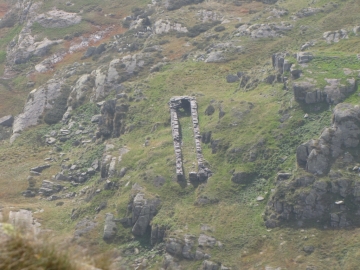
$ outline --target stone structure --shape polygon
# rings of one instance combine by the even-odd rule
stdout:
[[[183,96],[177,96],[170,99],[169,106],[170,106],[171,122],[172,131],[174,147],[176,159],[176,172],[178,180],[184,180],[184,176],[182,156],[180,126],[177,112],[179,108],[190,109],[193,126],[194,138],[195,140],[196,154],[198,166],[198,172],[189,172],[189,180],[192,182],[205,182],[212,172],[205,166],[201,146],[201,137],[197,109],[197,105],[195,97]]]

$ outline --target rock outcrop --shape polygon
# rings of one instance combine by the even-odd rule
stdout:
[[[129,105],[121,100],[108,100],[102,105],[101,110],[101,116],[98,122],[98,130],[96,134],[97,138],[104,138],[104,139],[112,137],[119,137],[121,133],[125,132],[125,123],[126,115],[129,109]]]
[[[127,207],[130,211],[131,217],[125,217],[119,221],[125,226],[132,226],[132,233],[136,236],[143,236],[148,229],[150,229],[150,223],[154,216],[156,215],[161,202],[159,198],[149,198],[147,199],[144,193],[139,190],[139,192],[133,196],[133,198]],[[157,232],[154,226],[154,230],[151,235],[153,243],[155,243],[163,238],[164,234],[161,232],[162,228],[157,228]]]
[[[346,227],[352,225],[358,226],[360,223],[358,216],[360,209],[360,200],[359,183],[356,181],[358,169],[354,162],[358,157],[354,157],[347,151],[358,147],[360,140],[360,106],[341,103],[334,108],[334,114],[332,120],[332,127],[323,129],[319,139],[309,141],[301,145],[297,149],[296,154],[297,162],[299,166],[299,173],[293,177],[281,177],[277,179],[277,187],[275,192],[270,199],[266,211],[266,226],[271,227],[278,226],[281,222],[290,220],[297,220],[300,227],[307,220],[316,220],[327,226],[338,228]],[[352,172],[345,175],[341,172],[336,170],[345,166],[350,166]],[[330,181],[324,181],[324,178],[318,178],[326,175],[327,175]],[[301,168],[307,171],[305,175]]]
[[[61,93],[61,85],[63,84],[63,80],[51,79],[43,86],[37,89],[32,90],[29,95],[26,103],[22,113],[15,117],[13,125],[13,134],[19,133],[26,128],[30,126],[37,125],[39,118],[47,109],[52,109],[53,105],[52,101],[58,97]]]
[[[355,78],[348,78],[346,85],[342,84],[341,83],[340,79],[326,79],[327,85],[322,89],[317,88],[314,84],[306,81],[300,82],[294,82],[292,86],[294,94],[296,100],[308,104],[323,102],[325,101],[330,104],[337,104],[343,101],[343,100],[357,89],[357,84]]]
[[[173,23],[168,20],[159,20],[155,22],[153,30],[155,34],[162,34],[167,33],[173,31],[182,33],[186,33],[188,32],[187,28],[179,23]]]
[[[105,241],[109,241],[114,239],[115,236],[117,231],[117,227],[115,222],[114,221],[114,215],[110,213],[107,213],[105,218],[105,222],[104,229],[103,238]]]
[[[209,253],[214,246],[219,246],[223,245],[214,238],[203,233],[198,237],[192,234],[178,235],[176,231],[175,234],[168,237],[165,244],[165,249],[167,253],[165,256],[171,255],[178,259],[193,260],[198,261],[203,260],[207,261],[210,257]],[[217,268],[215,269],[220,269],[221,263],[219,263]],[[202,265],[206,265],[205,261]],[[206,269],[213,269],[211,268],[203,268]],[[209,261],[210,266],[212,262]]]
[[[81,22],[81,16],[80,16],[76,13],[70,13],[60,10],[55,9],[46,13],[38,15],[35,19],[35,22],[39,23],[42,26],[46,28],[63,28],[78,24]]]
[[[348,34],[346,30],[344,29],[340,29],[342,30],[332,31],[328,31],[323,33],[323,37],[326,41],[326,42],[330,44],[332,43],[336,43],[340,41],[342,39],[348,39]]]
[[[251,25],[245,24],[239,27],[237,31],[239,36],[249,36],[253,38],[266,38],[279,37],[283,36],[286,32],[291,30],[294,27],[290,24],[281,22],[283,23],[278,24],[274,23],[264,24],[257,24]]]
[[[331,167],[331,164],[342,154],[349,148],[354,148],[358,146],[360,137],[360,108],[358,105],[354,106],[349,104],[340,103],[334,109],[334,113],[332,127],[324,129],[318,140],[311,140],[303,144],[298,147],[296,153],[298,165],[306,169],[308,172],[320,175],[327,174]]]

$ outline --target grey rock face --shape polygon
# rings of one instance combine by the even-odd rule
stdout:
[[[185,234],[182,239],[175,237],[171,237],[167,239],[165,246],[167,252],[179,258],[183,258],[189,260],[200,260],[204,259],[209,258],[209,255],[204,252],[202,248],[207,247],[213,247],[213,245],[207,245],[208,242],[212,243],[214,238],[206,236],[204,237],[199,236],[200,241],[203,245],[196,245],[196,236],[188,234]],[[216,244],[216,239],[215,242]]]
[[[117,231],[117,227],[115,222],[114,221],[114,215],[110,213],[107,213],[105,219],[104,231],[103,235],[103,239],[107,241],[112,240],[115,236]]]
[[[347,79],[347,84],[345,85],[341,84],[339,79],[326,79],[328,85],[323,88],[325,89],[318,89],[312,84],[308,82],[299,82],[293,83],[293,86],[292,86],[295,98],[298,101],[304,102],[308,104],[323,102],[325,101],[330,104],[337,104],[344,100],[348,96],[356,90],[357,86],[355,79],[351,78],[352,79]]]
[[[36,167],[31,168],[30,171],[41,173],[42,171],[52,166],[49,164],[43,164],[45,165],[41,165]]]
[[[186,234],[184,237],[184,245],[182,249],[182,256],[187,259],[190,260],[194,259],[195,258],[195,254],[193,254],[192,247],[193,247],[195,243],[196,237],[193,235]]]
[[[13,133],[21,133],[21,131],[30,126],[37,125],[39,117],[43,114],[46,109],[51,109],[53,106],[52,101],[56,98],[61,94],[61,86],[64,81],[52,79],[47,82],[47,84],[37,89],[32,90],[29,95],[23,111],[23,112],[16,117],[13,124]]]
[[[101,112],[101,116],[99,119],[98,125],[97,138],[101,138],[117,137],[125,131],[125,123],[126,115],[129,109],[129,105],[119,100],[108,100],[102,105]]]
[[[47,180],[43,180],[42,184],[39,190],[39,193],[45,196],[49,196],[62,190],[63,186]]]
[[[9,127],[12,126],[14,119],[12,115],[8,115],[8,116],[1,117],[0,120],[0,124],[1,126],[5,126]]]
[[[100,113],[99,115],[95,115],[91,118],[91,122],[94,123],[98,123],[100,121],[101,115]]]
[[[284,58],[289,55],[286,53],[276,53],[272,55],[272,64],[275,69],[281,74],[282,74],[285,72],[291,71],[290,70],[292,63],[289,62]],[[274,79],[271,81],[274,81],[275,77]]]
[[[92,46],[87,49],[82,58],[83,59],[85,59],[95,55],[99,55],[105,51],[106,49],[106,44],[104,43],[102,44],[97,47]]]
[[[160,34],[167,33],[173,31],[182,33],[186,33],[188,32],[187,28],[179,23],[175,23],[171,22],[168,20],[157,20],[154,25],[153,30],[155,33],[156,34]]]
[[[308,255],[309,254],[313,253],[315,249],[314,246],[305,246],[303,247],[304,253],[305,251]]]
[[[214,247],[216,243],[216,239],[214,237],[208,236],[204,234],[200,234],[199,238],[198,239],[198,245],[202,247]]]
[[[235,172],[232,176],[231,181],[237,184],[247,184],[253,180],[254,174],[249,172]]]
[[[227,83],[233,83],[239,81],[239,77],[236,75],[229,74],[231,75],[227,75],[226,79]]]
[[[315,140],[311,140],[301,145],[297,149],[296,156],[298,165],[313,175],[306,175],[287,180],[277,182],[277,190],[269,201],[266,212],[266,226],[271,227],[278,226],[279,222],[292,219],[301,220],[315,219],[325,221],[334,228],[341,228],[353,225],[358,224],[358,220],[354,218],[346,204],[350,202],[353,208],[360,209],[360,185],[352,179],[344,176],[338,171],[332,170],[333,164],[340,166],[349,165],[354,161],[354,157],[346,151],[358,147],[360,140],[360,106],[340,103],[334,109],[332,127],[323,129],[319,139]],[[328,175],[330,177],[328,182],[318,179],[317,176]],[[290,200],[286,200],[287,196],[296,196]],[[339,201],[339,196],[345,199]],[[358,168],[354,167],[354,173]]]
[[[211,52],[205,60],[206,63],[222,63],[227,61],[225,56],[223,52],[219,51],[214,51],[212,52]]]
[[[308,52],[299,52],[298,54],[297,52],[297,57],[296,57],[299,64],[311,62],[310,61],[314,58],[312,54]]]
[[[180,256],[182,255],[182,251],[184,244],[185,243],[181,240],[177,238],[168,238],[167,242],[166,243],[166,251],[171,254],[176,256]]]
[[[168,254],[165,254],[164,256],[164,260],[162,266],[164,270],[181,270],[183,269],[179,263],[178,264],[177,259]]]
[[[360,33],[360,26],[356,26],[353,28],[353,32],[355,35],[359,35]]]
[[[353,106],[349,104],[340,103],[334,108],[333,127],[325,129],[318,140],[312,140],[299,146],[296,151],[297,161],[299,165],[307,170],[307,171],[321,175],[326,174],[330,169],[331,163],[339,157],[344,151],[344,149],[356,147],[359,143],[360,137],[360,117],[359,119],[360,111],[359,106]]]
[[[303,51],[304,51],[311,47],[315,45],[315,41],[310,41],[305,43],[301,46],[300,50]]]
[[[69,179],[67,176],[62,173],[59,173],[55,175],[55,179],[61,181],[68,181]]]
[[[280,37],[288,31],[292,29],[294,27],[290,24],[284,23],[275,24],[277,23],[270,23],[268,24],[260,24],[248,25],[246,24],[239,27],[238,30],[240,36],[244,36],[249,35],[253,38],[263,38]]]
[[[215,107],[214,106],[210,104],[206,109],[205,111],[205,115],[212,115],[215,111]]]
[[[324,79],[327,81],[328,85],[324,87],[324,92],[327,96],[326,101],[331,104],[337,104],[342,101],[349,95],[354,92],[357,88],[356,80],[353,78],[347,80],[346,86],[341,84],[339,79]]]
[[[131,210],[131,217],[127,217],[121,220],[122,225],[127,227],[132,225],[132,233],[137,236],[142,236],[146,232],[150,225],[150,223],[153,218],[157,213],[158,208],[161,202],[159,199],[146,199],[145,194],[141,192],[142,188],[137,184],[133,184],[133,190],[137,192],[137,193],[129,204],[127,209]],[[153,226],[152,231],[152,238],[154,243],[158,241],[164,237],[165,228],[161,227]]]
[[[14,42],[13,46],[9,46],[7,49],[7,62],[13,64],[20,64],[25,63],[33,56],[37,56],[41,57],[47,54],[51,47],[61,42],[61,40],[49,40],[45,38],[41,41],[35,42],[35,37],[31,36],[30,31],[25,29],[19,34],[18,40]]]
[[[132,229],[132,233],[135,235],[142,236],[146,231],[152,219],[156,214],[157,212],[157,208],[160,204],[160,200],[156,199],[152,200],[148,199],[146,200],[143,193],[138,193],[135,197],[133,202],[132,213],[132,224],[134,224]]]
[[[26,20],[27,16],[32,15],[34,8],[35,5],[30,1],[12,1],[11,6],[11,7],[0,21],[0,28],[7,27],[12,27],[18,22],[23,24]]]
[[[216,263],[208,260],[207,260],[203,261],[203,262],[201,266],[201,270],[220,270],[221,264]]]
[[[150,241],[151,245],[156,245],[154,244],[160,243],[162,242],[165,236],[166,229],[167,228],[156,225],[152,225],[151,230],[151,236]]]
[[[84,54],[82,58],[83,59],[84,59],[88,58],[94,55],[96,50],[96,49],[97,48],[92,46],[88,48]]]
[[[341,30],[333,31],[328,31],[323,33],[323,37],[326,41],[326,42],[330,44],[331,43],[336,43],[340,41],[342,39],[348,39],[348,34],[346,30],[342,29]]]
[[[43,14],[38,15],[35,19],[35,21],[39,23],[42,26],[46,28],[64,28],[72,25],[79,24],[81,21],[81,16],[80,16],[75,13],[69,13],[61,10],[57,10],[55,9]]]
[[[203,143],[207,144],[211,142],[211,138],[212,132],[210,131],[206,132],[205,131],[202,135],[202,143]]]
[[[89,74],[84,74],[77,80],[75,84],[72,88],[70,96],[68,102],[69,105],[72,105],[73,102],[77,102],[85,98],[86,95],[90,94],[94,85],[94,77]]]

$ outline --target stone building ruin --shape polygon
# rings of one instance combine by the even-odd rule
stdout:
[[[201,136],[200,132],[198,116],[197,107],[197,103],[195,97],[183,96],[176,96],[171,98],[169,103],[171,118],[171,124],[174,147],[176,160],[176,168],[177,180],[181,181],[185,180],[183,165],[182,151],[181,147],[181,143],[182,139],[178,114],[178,110],[181,108],[190,111],[191,115],[194,137],[195,142],[196,156],[198,168],[197,172],[189,172],[189,180],[193,183],[197,183],[206,181],[211,174],[211,171],[205,166],[205,162],[203,156],[201,146]]]

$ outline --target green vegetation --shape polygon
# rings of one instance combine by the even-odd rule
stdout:
[[[48,29],[34,22],[31,32],[38,38],[61,39],[65,37],[78,37],[99,31],[97,26],[113,25],[129,27],[131,21],[121,21],[127,15],[148,19],[143,22],[148,25],[166,17],[189,27],[187,35],[172,33],[141,38],[136,28],[118,36],[117,41],[125,43],[122,51],[109,41],[109,49],[94,60],[72,56],[66,59],[67,63],[76,60],[85,67],[81,72],[72,74],[52,107],[44,113],[41,124],[23,131],[20,137],[11,145],[6,141],[0,141],[0,204],[5,209],[13,207],[44,211],[35,213],[43,227],[52,230],[58,241],[72,240],[75,226],[83,219],[93,220],[96,225],[86,236],[73,242],[88,248],[92,254],[116,250],[114,257],[123,257],[127,265],[143,258],[149,259],[148,269],[160,269],[163,261],[164,243],[151,248],[149,232],[141,237],[134,237],[130,229],[117,222],[117,235],[113,242],[107,243],[102,240],[105,213],[113,213],[117,220],[131,216],[129,205],[134,195],[133,185],[138,184],[147,198],[160,198],[161,205],[151,224],[167,228],[167,235],[183,239],[184,234],[207,234],[223,244],[207,250],[212,261],[221,262],[234,269],[263,269],[267,266],[289,269],[304,269],[313,264],[319,269],[357,269],[359,258],[359,229],[333,231],[325,229],[322,221],[310,221],[301,228],[295,223],[284,223],[283,227],[269,230],[264,225],[264,210],[276,187],[277,172],[288,172],[295,176],[305,174],[301,168],[297,168],[295,153],[297,146],[309,140],[318,138],[324,128],[331,125],[332,107],[325,103],[304,105],[295,101],[291,88],[285,91],[282,83],[266,84],[263,79],[274,73],[271,63],[271,54],[279,52],[289,52],[287,60],[303,70],[303,76],[296,81],[311,80],[320,88],[326,85],[325,78],[338,79],[345,85],[347,78],[358,78],[360,63],[357,58],[359,37],[354,34],[334,44],[327,44],[322,38],[322,32],[344,28],[349,29],[360,22],[358,18],[359,8],[357,2],[343,1],[323,12],[296,20],[291,19],[292,14],[309,5],[303,1],[279,1],[277,8],[288,8],[288,15],[268,20],[274,7],[259,2],[169,1],[174,6],[169,8],[158,6],[147,9],[148,1],[80,0],[71,5],[53,0],[42,3],[41,11],[46,12],[54,6],[69,12],[80,12],[83,19],[80,24],[61,29]],[[87,96],[73,104],[72,119],[75,123],[70,127],[60,121],[67,106],[69,92],[81,74],[89,74],[98,67],[107,73],[109,60],[143,54],[144,66],[131,74],[123,72],[117,86],[128,95],[129,110],[126,114],[124,134],[119,137],[88,143],[96,134],[96,124],[90,122],[91,117],[100,113],[100,107],[89,100],[93,86],[89,87]],[[200,131],[212,133],[212,142],[202,145],[204,157],[213,174],[206,183],[196,186],[176,182],[175,159],[171,132],[168,102],[171,96],[187,95],[197,97]],[[25,198],[20,194],[28,187],[27,178],[31,168],[50,161],[52,167],[43,172],[36,182],[37,189],[43,180],[49,180],[61,170],[70,172],[69,166],[76,164],[85,172],[96,159],[101,160],[106,154],[117,159],[116,174],[108,179],[117,188],[105,189],[106,180],[97,172],[81,185],[67,181],[61,182],[67,192],[75,192],[77,196],[51,201],[37,198]],[[54,249],[14,235],[8,245],[0,246],[0,269],[10,269],[9,252],[24,247],[23,256],[39,268],[54,269],[78,269],[69,261],[73,257],[60,252],[61,261]],[[44,82],[53,75],[31,73],[39,59],[15,67],[17,72],[11,80],[0,79],[0,104],[0,116],[20,112],[31,88],[26,88],[28,81]],[[247,36],[237,36],[233,26],[240,27],[239,16],[242,23],[259,24],[273,22],[290,21],[294,30],[282,32],[283,37],[254,39]],[[181,111],[180,118],[185,175],[197,168],[192,122],[188,112]],[[17,25],[1,33],[0,46],[0,65],[5,64],[7,44],[20,32],[22,25]],[[317,43],[308,49],[315,58],[304,66],[297,64],[294,55],[305,42],[316,39]],[[65,141],[47,145],[44,140],[52,130],[69,129],[72,135]],[[239,72],[245,72],[254,84],[246,90],[237,83],[227,83],[226,76]],[[220,21],[203,20],[197,16],[199,10],[219,12],[230,23],[219,25]],[[209,54],[221,50],[231,55],[231,60],[218,63],[207,63],[203,61]],[[251,179],[245,184],[232,183],[231,178],[235,172],[251,172]],[[292,203],[302,192],[308,192],[310,188],[304,187],[283,196]],[[183,269],[198,269],[202,262],[183,259]],[[357,105],[360,101],[359,89],[344,101]],[[155,72],[149,73],[150,67],[159,62],[167,64]],[[310,6],[318,7],[331,5],[329,0],[320,0]],[[312,244],[316,250],[311,254],[305,254],[302,248]],[[204,112],[211,103],[216,113],[207,116]],[[146,49],[161,45],[161,52],[153,53]],[[124,147],[130,150],[119,159],[119,149]],[[166,180],[160,185],[156,185],[154,179],[160,176]],[[114,99],[118,94],[113,89],[106,99]],[[227,45],[241,46],[241,50],[233,52]],[[206,231],[200,230],[205,223],[213,229]],[[121,177],[117,173],[124,167],[127,173]],[[342,199],[332,194],[327,200]],[[106,144],[115,146],[105,153]],[[95,210],[105,202],[106,209]],[[55,69],[67,69],[60,63]],[[356,174],[342,174],[349,179]],[[61,268],[54,268],[50,262],[56,263]],[[24,261],[15,256],[17,264]],[[320,181],[331,181],[327,176]],[[257,200],[258,195],[265,198],[261,201]],[[276,192],[286,192],[279,187]],[[82,133],[83,128],[91,131]],[[283,75],[290,78],[290,72]]]

